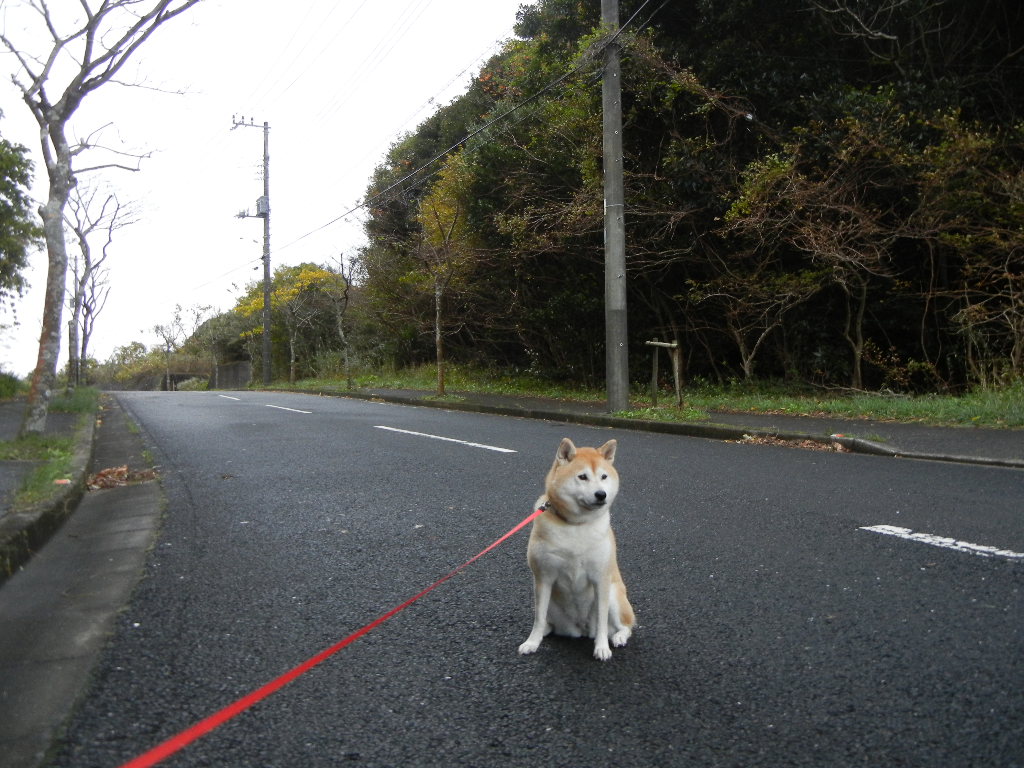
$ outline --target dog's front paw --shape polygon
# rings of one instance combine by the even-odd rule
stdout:
[[[612,635],[611,642],[616,647],[620,647],[625,646],[631,635],[631,630],[628,628],[624,628]]]
[[[595,659],[603,661],[611,660],[612,653],[609,647],[605,645],[606,646],[595,646],[593,655]]]
[[[522,643],[518,648],[518,653],[521,655],[526,655],[531,654],[537,651],[539,647],[539,643],[529,639]]]

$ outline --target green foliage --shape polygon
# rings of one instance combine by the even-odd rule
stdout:
[[[48,461],[52,459],[70,456],[71,442],[70,438],[47,435],[33,435],[10,441],[0,441],[0,460],[9,461]]]
[[[347,303],[348,282],[345,276],[332,267],[308,263],[293,266],[283,265],[274,270],[270,293],[272,349],[275,355],[271,368],[278,371],[287,370],[290,380],[312,373],[317,355],[325,348],[335,348],[342,342],[340,325]],[[240,340],[249,358],[261,364],[264,302],[262,281],[250,283],[229,314],[214,319],[205,346],[215,351],[230,349],[233,343]]]
[[[39,463],[23,482],[14,500],[16,506],[36,503],[51,496],[54,492],[55,485],[70,480],[76,438],[41,434],[31,434],[8,441],[0,441],[0,461],[29,461]],[[78,414],[77,430],[85,428],[98,410],[99,392],[91,387],[79,387],[74,392],[55,395],[50,404],[50,411]]]
[[[176,391],[206,391],[208,387],[208,379],[196,377],[188,379],[177,384],[176,387]]]
[[[959,396],[930,394],[917,396],[829,391],[812,388],[799,388],[767,382],[755,384],[707,385],[690,388],[685,392],[685,400],[689,405],[713,411],[775,413],[810,416],[835,416],[854,419],[889,420],[951,426],[964,425],[1016,428],[1024,426],[1024,382],[1019,381],[1000,389],[977,389]]]
[[[601,388],[584,388],[561,382],[530,372],[500,370],[469,365],[455,365],[448,368],[448,384],[451,389],[482,393],[542,397],[556,399],[583,400],[601,400],[605,397]],[[353,379],[354,386],[370,389],[377,388],[421,390],[433,390],[436,382],[437,370],[433,364],[424,364],[406,368],[376,369],[364,368],[354,372]],[[344,388],[344,384],[334,377],[322,377],[303,380],[297,383],[301,389],[327,391]]]
[[[1024,428],[1024,381],[1017,381],[1002,388],[976,389],[962,395],[926,395],[914,396],[829,390],[816,387],[764,380],[755,382],[735,381],[720,385],[698,380],[683,389],[684,406],[680,409],[673,404],[637,408],[617,415],[627,418],[668,421],[713,421],[713,411],[771,413],[820,417],[831,416],[854,419],[888,420],[950,426],[980,426],[998,428]],[[456,392],[536,397],[559,401],[603,402],[606,396],[603,388],[580,388],[526,372],[454,365],[449,371],[449,387]],[[436,370],[432,364],[403,369],[356,371],[354,383],[356,387],[430,392],[434,389]],[[344,391],[347,387],[343,381],[330,377],[299,381],[292,388],[316,392]],[[637,389],[631,399],[643,403],[647,396]]]
[[[24,384],[19,378],[12,374],[0,371],[0,399],[8,399],[13,397],[20,393],[24,388]]]
[[[32,181],[32,164],[28,157],[28,150],[23,146],[15,145],[0,136],[0,306],[10,302],[13,297],[20,296],[25,286],[22,274],[28,263],[28,253],[41,242],[42,231],[35,217],[34,206],[28,192]]]
[[[99,391],[92,387],[78,387],[70,392],[65,392],[55,395],[51,401],[49,407],[50,412],[58,412],[78,414],[82,416],[91,416],[97,409],[99,397]]]
[[[623,418],[652,421],[685,422],[705,421],[709,420],[709,414],[703,409],[694,407],[684,403],[683,407],[671,406],[648,407],[628,410],[614,414]]]
[[[654,336],[680,342],[688,377],[722,383],[759,377],[835,387],[908,393],[998,391],[1024,378],[1024,83],[1024,6],[1010,0],[886,2],[883,12],[868,3],[843,3],[844,13],[804,0],[711,2],[686,0],[651,7],[629,0],[620,15],[636,21],[615,39],[622,61],[630,347],[635,378],[641,378],[650,357],[641,342]],[[405,371],[441,356],[467,367],[525,371],[545,381],[597,386],[604,378],[603,172],[600,79],[608,30],[600,28],[600,4],[578,0],[540,0],[520,9],[515,37],[487,63],[463,96],[442,107],[389,149],[367,186],[367,237],[352,284],[334,270],[309,264],[277,270],[273,290],[274,371],[299,379],[359,367]],[[208,359],[261,356],[262,286],[254,282],[232,311],[210,321],[186,345],[189,353]],[[144,351],[123,361],[125,370],[154,364]],[[448,384],[458,388],[456,365]]]

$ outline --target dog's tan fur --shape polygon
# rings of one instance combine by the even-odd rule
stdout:
[[[572,637],[588,636],[594,639],[594,657],[600,660],[609,660],[612,654],[609,644],[625,646],[636,620],[617,563],[615,537],[610,525],[610,509],[619,488],[619,478],[613,464],[617,443],[612,439],[599,448],[577,447],[567,438],[562,439],[545,483],[546,493],[538,499],[537,505],[546,511],[534,521],[528,545],[528,561],[534,576],[534,623],[528,639],[519,646],[519,654],[530,654],[537,650],[544,636],[552,632]]]

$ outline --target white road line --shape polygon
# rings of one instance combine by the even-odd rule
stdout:
[[[218,397],[238,401],[240,400],[240,398],[219,394]]]
[[[1000,557],[1015,560],[1024,560],[1024,553],[1001,549],[992,546],[980,545],[968,542],[926,533],[913,532],[911,529],[886,525],[860,527],[860,530],[868,531],[896,537],[986,557]]]
[[[466,441],[453,438],[389,427],[377,425],[375,428],[411,435],[425,437],[438,440],[457,443],[468,446],[504,453],[515,453],[515,450],[483,444]]]
[[[307,414],[312,414],[312,412],[310,411],[296,409],[273,405],[265,404],[265,407],[273,408],[277,409],[296,413]]]

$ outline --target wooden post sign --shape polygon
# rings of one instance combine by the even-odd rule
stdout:
[[[644,343],[648,346],[654,347],[652,359],[651,401],[653,407],[657,407],[658,385],[658,347],[669,349],[673,370],[673,377],[677,407],[682,407],[681,380],[682,376],[681,363],[681,351],[677,342],[661,342],[657,338]]]

